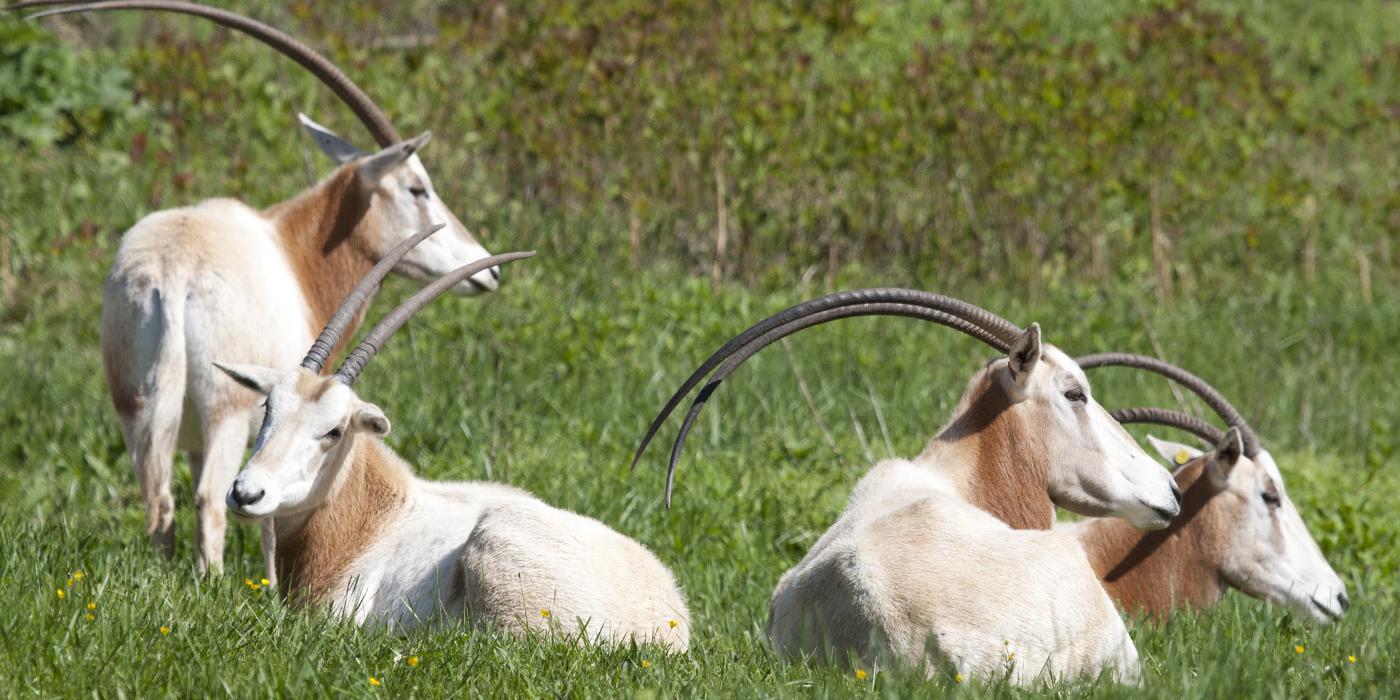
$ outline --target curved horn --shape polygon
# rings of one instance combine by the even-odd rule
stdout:
[[[1123,424],[1134,423],[1156,424],[1179,429],[1188,432],[1213,445],[1218,444],[1224,435],[1223,431],[1196,417],[1176,411],[1158,408],[1128,408],[1115,410],[1110,413],[1114,419]]]
[[[31,20],[50,16],[80,12],[131,9],[165,11],[201,17],[251,36],[297,62],[313,74],[351,108],[368,129],[381,147],[387,147],[401,141],[400,135],[384,113],[363,90],[330,61],[305,44],[280,30],[258,21],[226,10],[178,0],[114,0],[109,2],[86,3],[38,12],[26,18]],[[52,0],[33,0],[12,5],[6,8],[12,10],[45,5],[63,4]]]
[[[382,280],[407,252],[429,236],[443,228],[446,224],[436,224],[401,242],[384,255],[361,279],[351,291],[345,296],[340,305],[330,318],[302,361],[301,366],[315,373],[319,373],[329,358],[345,329],[360,310],[367,304],[377,291]]]
[[[1084,370],[1106,366],[1123,366],[1151,371],[1177,382],[1197,395],[1228,425],[1239,429],[1243,438],[1245,455],[1254,458],[1261,449],[1258,436],[1243,417],[1221,393],[1204,380],[1192,373],[1165,361],[1152,357],[1129,353],[1097,353],[1076,358],[1076,362]]]
[[[665,489],[665,504],[670,507],[675,472],[683,444],[700,412],[718,386],[748,359],[767,346],[804,329],[839,319],[857,316],[894,316],[912,318],[933,322],[959,330],[995,348],[1000,343],[990,331],[964,319],[947,313],[907,304],[872,303],[831,309],[797,319],[770,331],[741,347],[727,358],[704,385],[693,401],[682,422],[670,454]]]
[[[730,340],[708,358],[686,379],[653,420],[635,453],[630,466],[634,468],[644,450],[666,420],[686,395],[727,358],[770,333],[792,324],[788,331],[775,333],[769,342],[814,324],[801,325],[799,321],[831,310],[868,306],[864,313],[854,310],[844,314],[833,314],[816,323],[859,315],[913,315],[906,313],[894,313],[891,307],[877,313],[875,305],[904,306],[916,307],[930,313],[928,319],[941,322],[955,320],[966,333],[968,327],[980,329],[981,333],[972,334],[1003,353],[1022,332],[1020,328],[1000,317],[973,304],[941,295],[915,290],[896,288],[875,288],[836,293],[790,307],[761,321]]]
[[[458,268],[446,274],[418,291],[381,319],[366,335],[352,352],[348,354],[335,374],[335,378],[348,386],[354,383],[365,366],[375,355],[387,339],[415,314],[439,296],[460,282],[480,272],[505,263],[535,255],[534,250],[502,254],[481,259]]]

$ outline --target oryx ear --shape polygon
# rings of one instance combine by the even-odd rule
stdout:
[[[363,156],[364,152],[357,148],[329,129],[315,122],[302,113],[298,113],[298,120],[311,137],[319,149],[338,164],[343,164]]]
[[[275,369],[254,365],[237,364],[214,361],[213,364],[240,385],[264,395],[269,394],[272,389],[285,373]]]
[[[1213,458],[1207,468],[1207,474],[1216,484],[1223,488],[1228,484],[1231,472],[1241,459],[1243,447],[1242,435],[1237,428],[1231,427],[1224,435],[1215,448]]]
[[[425,132],[413,139],[390,146],[366,158],[359,167],[359,176],[362,182],[371,187],[376,186],[383,177],[400,166],[426,143],[431,136],[431,132]]]
[[[1203,454],[1202,450],[1180,443],[1156,438],[1148,434],[1147,439],[1158,454],[1174,469],[1181,466]]]
[[[384,437],[390,432],[391,426],[389,421],[380,408],[373,404],[365,402],[360,404],[352,418],[351,425],[355,430],[369,433],[378,437]]]
[[[1040,360],[1042,353],[1041,331],[1038,323],[1032,323],[1013,343],[1008,353],[1008,366],[1013,380],[1022,385]]]
[[[1231,427],[1224,435],[1221,440],[1216,446],[1215,451],[1216,462],[1226,469],[1227,471],[1235,466],[1241,458],[1243,449],[1241,433],[1237,427]]]

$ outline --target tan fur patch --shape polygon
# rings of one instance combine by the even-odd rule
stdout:
[[[278,571],[282,573],[283,592],[294,604],[306,604],[324,601],[343,585],[347,570],[369,547],[383,526],[403,503],[407,495],[409,474],[393,452],[376,439],[352,435],[351,456],[340,468],[349,470],[341,484],[306,519],[300,528],[293,530],[279,523],[276,528],[277,538]]]
[[[975,456],[971,473],[956,476],[966,500],[1016,529],[1049,529],[1054,523],[1054,506],[1046,493],[1050,470],[1047,455],[1034,431],[1028,430],[1002,386],[995,379],[995,373],[1003,370],[1003,365],[993,365],[974,379],[954,418],[935,440],[969,447]]]
[[[276,221],[283,247],[300,283],[311,312],[310,326],[313,335],[319,333],[346,295],[378,259],[380,242],[378,229],[371,209],[372,193],[365,191],[358,181],[356,164],[352,163],[341,167],[314,187],[295,198],[268,209],[265,214]],[[363,308],[341,337],[332,357],[338,355],[363,320]],[[327,362],[324,372],[332,369],[332,363]]]
[[[1102,518],[1092,521],[1081,535],[1081,541],[1093,567],[1111,597],[1125,610],[1144,612],[1153,618],[1166,618],[1175,609],[1201,609],[1216,603],[1225,592],[1220,572],[1225,559],[1232,517],[1227,499],[1215,498],[1222,490],[1205,475],[1205,466],[1212,457],[1203,456],[1177,470],[1175,478],[1183,495],[1181,512],[1166,529],[1147,532],[1135,529],[1127,521],[1116,518]]]

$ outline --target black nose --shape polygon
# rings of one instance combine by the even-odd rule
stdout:
[[[1182,494],[1180,489],[1177,484],[1173,481],[1171,485],[1171,489],[1176,503],[1179,508],[1182,501]]]
[[[498,268],[493,267],[488,270],[493,279],[499,281],[500,277],[500,273]]]
[[[265,490],[259,490],[255,493],[247,493],[242,490],[236,484],[231,493],[232,499],[237,506],[244,507],[251,505],[259,501],[265,495]]]
[[[1338,602],[1343,612],[1346,612],[1349,608],[1351,603],[1349,598],[1345,592],[1343,592],[1338,594]]]

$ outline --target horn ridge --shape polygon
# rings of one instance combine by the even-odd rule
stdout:
[[[1142,407],[1118,409],[1111,412],[1112,417],[1120,423],[1156,424],[1179,429],[1188,432],[1213,445],[1218,444],[1225,433],[1201,419],[1184,413],[1167,409]]]
[[[91,11],[130,9],[164,11],[200,17],[251,36],[300,64],[314,75],[349,107],[367,128],[381,147],[387,147],[403,140],[382,110],[362,89],[329,60],[301,41],[270,25],[227,10],[179,0],[111,0],[104,2],[75,4],[35,13],[25,18],[31,20],[50,16]],[[32,0],[8,6],[8,10],[64,4],[61,0]]]
[[[408,251],[434,233],[444,228],[445,224],[437,224],[423,230],[399,243],[387,253],[369,270],[343,299],[340,305],[327,322],[301,362],[301,366],[315,373],[319,373],[325,365],[344,331],[358,312],[367,305],[376,293],[383,279]]]
[[[1200,398],[1229,426],[1239,428],[1243,439],[1245,455],[1254,458],[1261,449],[1258,435],[1233,405],[1216,389],[1200,377],[1176,365],[1157,358],[1138,354],[1105,352],[1088,355],[1075,359],[1080,367],[1085,370],[1107,366],[1122,366],[1146,370],[1168,378],[1187,388]]]
[[[335,373],[335,378],[348,386],[353,384],[369,361],[374,357],[386,341],[415,314],[439,296],[460,282],[480,272],[505,263],[533,256],[536,251],[524,251],[508,253],[487,257],[462,266],[446,274],[419,290],[382,318],[347,356]]]
[[[957,316],[921,307],[905,304],[873,303],[830,309],[800,318],[772,330],[741,347],[726,359],[699,391],[683,420],[673,444],[669,459],[665,492],[665,504],[670,507],[675,474],[683,444],[700,412],[718,386],[751,357],[769,345],[804,329],[839,319],[860,316],[897,316],[929,321],[956,329],[994,346],[997,342],[994,336],[985,329]]]

